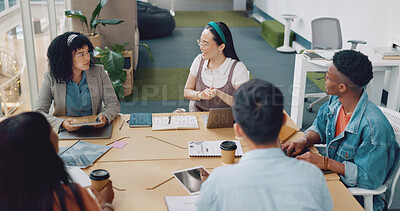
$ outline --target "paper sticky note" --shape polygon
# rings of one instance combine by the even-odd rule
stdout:
[[[120,149],[125,147],[128,143],[126,143],[121,141],[118,141],[114,142],[111,146],[114,148],[120,148]]]

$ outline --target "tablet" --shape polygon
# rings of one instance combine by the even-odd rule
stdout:
[[[233,117],[232,110],[229,106],[229,108],[211,108],[208,115],[207,114],[203,115],[201,115],[202,120],[206,127],[207,128],[228,128],[233,127]]]
[[[201,186],[202,183],[206,180],[209,175],[209,172],[202,166],[197,166],[199,167],[188,168],[190,169],[185,169],[173,172],[172,172],[174,176],[184,187],[191,195],[199,194]]]
[[[72,126],[94,126],[102,124],[102,122],[98,122],[94,121],[92,122],[83,122],[75,123],[71,123]]]

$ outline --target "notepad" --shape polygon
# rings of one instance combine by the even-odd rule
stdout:
[[[195,195],[191,196],[166,196],[164,197],[165,201],[168,211],[196,211],[196,207],[195,204],[199,196],[200,195]]]
[[[188,148],[189,156],[192,157],[219,157],[221,156],[221,152],[220,145],[225,140],[221,140],[219,141],[192,141],[188,142]],[[235,142],[237,146],[236,152],[235,153],[235,157],[240,157],[243,155],[243,151],[239,140],[230,140]]]
[[[152,130],[163,130],[184,129],[199,129],[199,126],[197,121],[197,117],[194,115],[185,115],[175,116],[170,115],[172,116],[162,116],[152,117]]]
[[[94,162],[102,155],[112,148],[111,146],[107,146],[88,143],[83,141],[79,141],[67,148],[66,148],[58,153],[59,157],[63,160],[66,166],[74,166],[82,168],[86,168]]]
[[[131,113],[130,115],[129,126],[133,128],[138,127],[151,127],[152,125],[152,114],[150,113]]]

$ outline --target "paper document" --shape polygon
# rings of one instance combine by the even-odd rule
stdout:
[[[196,207],[195,205],[199,195],[194,195],[192,196],[166,196],[164,197],[167,207],[168,211],[196,211]]]
[[[222,141],[192,141],[188,142],[189,156],[194,157],[198,156],[199,157],[219,157],[221,156],[221,152],[220,145],[224,140],[220,140]],[[243,151],[239,140],[231,140],[236,143],[237,147],[235,154],[236,157],[240,157],[243,155]]]
[[[77,167],[66,167],[66,169],[68,173],[73,181],[73,182],[78,184],[82,187],[87,187],[91,185],[91,181],[88,175],[79,168]]]
[[[90,165],[102,155],[110,149],[112,148],[111,146],[107,146],[88,143],[83,141],[78,141],[73,145],[69,147],[64,150],[59,152],[59,156],[64,162],[66,166],[74,166],[82,168],[86,168]]]
[[[194,115],[183,115],[181,116],[164,116],[152,117],[152,130],[163,130],[182,129],[198,129],[199,127],[197,120],[197,117]]]

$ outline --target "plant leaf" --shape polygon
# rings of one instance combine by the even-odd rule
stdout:
[[[87,19],[86,16],[83,15],[81,11],[75,10],[68,10],[66,11],[65,12],[65,16],[71,18],[76,18],[80,20],[81,22],[85,23],[86,27],[88,27]]]
[[[121,53],[119,53],[109,50],[108,47],[104,53],[105,54],[101,54],[102,56],[100,60],[104,67],[108,72],[112,81],[120,78],[121,71],[122,73],[123,71],[123,58]]]
[[[90,25],[92,29],[96,27],[92,27],[93,25],[94,20],[97,18],[97,15],[98,17],[102,8],[108,1],[109,0],[99,0],[99,2],[96,7],[92,14],[91,20],[90,21]]]
[[[112,85],[116,94],[117,95],[119,99],[124,99],[124,88],[123,88],[121,80],[117,79],[118,80],[112,81]]]
[[[105,25],[115,25],[119,24],[123,22],[123,20],[119,19],[104,19],[102,20],[98,20],[96,21],[104,26]]]

